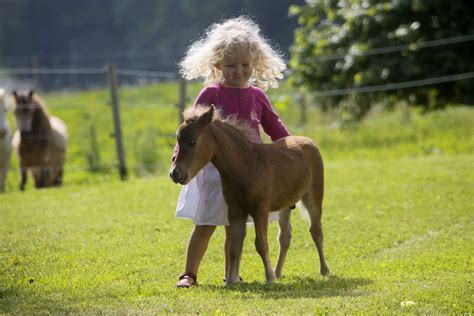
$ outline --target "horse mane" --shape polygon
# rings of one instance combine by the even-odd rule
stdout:
[[[188,123],[194,122],[206,112],[209,110],[210,106],[204,105],[198,105],[200,106],[195,106],[188,109],[183,112],[183,117],[185,122]],[[213,120],[217,119],[221,119],[221,115],[220,115],[219,111],[214,111]]]
[[[51,116],[49,113],[47,106],[45,104],[44,100],[35,92],[32,96],[32,100],[33,104],[35,104],[39,106],[39,107],[46,116],[48,118],[52,117]],[[18,104],[15,104],[15,108],[17,105]]]
[[[223,123],[227,124],[238,130],[245,138],[252,142],[260,143],[261,142],[260,138],[256,134],[250,123],[246,120],[237,118],[237,115],[230,115],[224,119],[218,109],[215,109],[213,116],[213,121],[219,121]],[[190,108],[183,112],[183,118],[187,124],[191,123],[195,121],[202,115],[209,110],[210,106],[206,105],[203,105]]]
[[[35,93],[32,97],[34,103],[36,103],[42,110],[47,117],[50,118],[51,114],[50,116],[48,109],[45,104],[45,103],[42,98]]]

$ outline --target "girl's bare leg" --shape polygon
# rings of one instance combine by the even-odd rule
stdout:
[[[216,226],[202,225],[196,225],[192,233],[188,244],[186,260],[185,269],[185,273],[189,272],[197,275],[199,266],[206,251],[208,246],[209,241],[212,235],[215,230]],[[194,280],[189,277],[185,277],[179,281],[177,285],[185,287],[193,284]]]

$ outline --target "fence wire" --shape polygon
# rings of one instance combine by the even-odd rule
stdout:
[[[312,96],[319,98],[355,94],[362,94],[367,93],[380,92],[424,86],[470,79],[474,78],[474,72],[461,73],[436,77],[432,77],[409,81],[391,83],[369,86],[363,86],[341,89],[322,90],[311,92]],[[48,74],[71,75],[89,75],[106,74],[106,70],[93,68],[89,69],[74,69],[65,68],[61,69],[49,68],[36,69],[20,68],[0,68],[0,74],[48,75]],[[145,77],[172,80],[178,79],[177,74],[172,72],[135,70],[131,69],[117,69],[116,74],[120,76]]]
[[[470,79],[474,79],[474,72],[467,72],[443,76],[426,78],[416,80],[370,86],[365,86],[343,89],[322,90],[311,93],[312,97],[319,98],[330,97],[346,95],[379,92],[417,87]],[[105,85],[106,68],[4,68],[0,68],[0,74],[9,75],[34,75],[45,76],[49,75],[68,76],[78,75],[85,76],[93,76],[102,75]],[[122,77],[146,78],[170,80],[176,80],[178,77],[176,72],[157,71],[153,71],[133,69],[122,69],[118,68],[116,71],[117,76]],[[93,168],[85,166],[69,165],[65,165],[65,170],[69,172],[82,171],[94,172],[91,169],[104,170],[110,170],[118,167],[118,162],[101,163]],[[470,35],[465,37],[454,38],[440,42],[433,41],[425,43],[426,47],[430,45],[446,45],[457,42],[474,40],[474,35]],[[139,168],[151,169],[156,168],[156,164],[138,163],[131,167],[135,170]],[[172,134],[159,134],[159,138],[173,139],[176,137]],[[74,108],[81,107],[81,104],[63,106],[62,108]],[[152,106],[129,106],[125,105],[125,108],[133,108],[137,107],[152,108]],[[386,48],[385,52],[392,51],[396,51],[396,46],[390,48]],[[38,136],[37,139],[43,139],[44,137]],[[397,49],[402,49],[402,47],[398,47]],[[82,141],[78,139],[73,141]]]

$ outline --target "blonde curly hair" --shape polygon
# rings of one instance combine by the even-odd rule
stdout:
[[[189,79],[205,78],[205,84],[216,83],[222,81],[222,72],[215,67],[226,56],[232,55],[235,48],[243,45],[247,45],[252,60],[253,72],[250,82],[265,90],[270,86],[274,88],[278,87],[278,79],[283,79],[283,71],[287,68],[280,53],[272,48],[268,41],[261,35],[259,26],[249,18],[244,16],[239,17],[226,20],[221,23],[214,23],[207,29],[203,37],[191,44],[186,52],[185,56],[179,63],[180,73],[185,79]]]

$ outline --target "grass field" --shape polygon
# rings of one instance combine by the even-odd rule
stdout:
[[[282,106],[279,111],[293,133],[309,135],[320,144],[326,167],[326,193],[323,219],[327,260],[333,273],[326,279],[318,275],[317,254],[308,231],[308,222],[296,210],[292,217],[293,239],[282,279],[269,286],[265,285],[263,267],[253,245],[254,233],[250,225],[245,245],[241,271],[245,283],[230,289],[223,286],[223,229],[217,230],[202,264],[199,276],[200,286],[186,290],[173,287],[183,268],[187,240],[192,227],[191,222],[174,218],[174,209],[179,189],[164,173],[171,149],[168,144],[156,143],[167,149],[156,161],[163,164],[152,177],[132,177],[128,182],[118,182],[117,176],[101,171],[92,179],[80,168],[66,173],[65,185],[59,189],[34,190],[30,185],[25,193],[17,192],[14,174],[9,175],[8,192],[0,197],[0,313],[122,313],[289,314],[350,313],[379,314],[422,313],[437,314],[474,312],[474,223],[473,219],[474,203],[474,110],[463,107],[427,115],[411,112],[408,118],[403,111],[375,114],[363,123],[336,129],[330,127],[331,119],[313,112],[307,125],[299,128],[295,112]],[[149,125],[165,134],[176,128],[172,106],[163,106],[164,124],[155,124],[150,116],[137,121],[146,129]],[[71,137],[80,134],[79,122],[72,119],[73,114],[58,105],[56,111],[68,117]],[[270,224],[271,255],[274,263],[277,255],[277,224]],[[81,145],[77,146],[67,166],[83,166]],[[46,96],[48,102],[60,104],[60,96]],[[94,93],[80,96],[90,101]],[[125,119],[126,126],[132,127],[132,121]],[[136,110],[136,117],[144,110]]]

